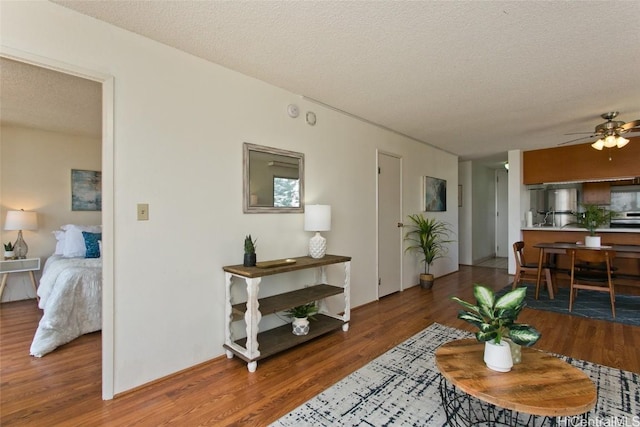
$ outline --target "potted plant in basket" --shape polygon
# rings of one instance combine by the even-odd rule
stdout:
[[[448,252],[448,248],[447,244],[454,241],[449,239],[450,232],[452,232],[448,223],[434,218],[425,218],[420,214],[408,215],[408,217],[411,222],[410,229],[406,234],[404,239],[411,243],[404,251],[413,251],[417,253],[421,256],[425,266],[423,274],[420,274],[420,284],[425,289],[430,289],[433,285],[434,281],[434,277],[430,272],[430,268],[436,259],[442,258],[446,256]]]
[[[14,247],[12,243],[10,242],[4,244],[4,258],[7,259],[12,259],[14,256]]]
[[[256,265],[256,254],[255,250],[256,246],[256,240],[253,240],[250,234],[245,237],[244,244],[244,259],[243,266],[247,267],[251,267]]]
[[[307,335],[309,331],[309,319],[315,320],[314,314],[318,313],[318,308],[315,302],[309,303],[291,308],[286,311],[287,316],[293,318],[292,326],[293,328],[293,334],[298,335]]]
[[[485,342],[484,361],[490,369],[501,372],[508,372],[513,364],[511,348],[504,338],[508,338],[517,345],[531,346],[539,340],[542,334],[529,324],[516,323],[517,317],[525,305],[526,287],[517,288],[496,299],[495,293],[490,289],[482,285],[474,284],[474,295],[477,301],[477,305],[470,304],[456,297],[451,298],[460,304],[467,310],[461,310],[458,314],[458,318],[477,326],[479,330],[476,334],[477,341]]]
[[[613,217],[617,216],[616,212],[591,204],[581,205],[585,211],[577,213],[577,225],[589,231],[589,236],[585,236],[585,246],[590,247],[601,247],[601,238],[595,234],[595,230],[604,225],[608,225]]]

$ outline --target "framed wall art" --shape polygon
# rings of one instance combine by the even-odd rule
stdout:
[[[446,211],[446,180],[425,176],[423,182],[424,204],[424,211]]]
[[[101,171],[92,171],[71,169],[71,189],[72,211],[101,211],[102,204],[101,193]]]

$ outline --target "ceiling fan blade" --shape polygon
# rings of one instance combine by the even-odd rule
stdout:
[[[634,128],[639,127],[640,127],[640,119],[638,120],[636,120],[626,123],[620,127],[621,129],[625,131],[629,131]]]
[[[591,136],[582,137],[567,141],[557,144],[558,145],[563,145],[578,141],[583,140],[590,139],[595,137],[598,135],[589,135]]]
[[[592,136],[596,136],[592,133],[594,132],[576,132],[572,133],[566,133],[563,135],[572,135],[587,134],[591,134]]]

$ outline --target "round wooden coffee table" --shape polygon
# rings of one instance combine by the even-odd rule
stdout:
[[[597,396],[595,385],[585,373],[551,354],[529,348],[522,348],[522,362],[514,365],[511,371],[506,373],[497,372],[487,368],[483,360],[484,344],[474,339],[465,339],[446,343],[437,349],[435,355],[437,367],[441,373],[440,392],[449,425],[479,425],[489,423],[493,425],[539,425],[548,419],[553,425],[557,417],[584,416],[595,407]]]

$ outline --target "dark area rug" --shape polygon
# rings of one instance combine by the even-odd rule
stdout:
[[[569,313],[569,288],[559,288],[554,300],[550,299],[546,289],[541,289],[538,300],[535,299],[535,284],[526,284],[527,290],[527,295],[526,299],[527,307],[535,309],[562,313],[576,316],[640,326],[640,296],[633,296],[616,294],[615,300],[616,318],[612,316],[609,294],[602,292],[586,290],[579,290],[578,295],[574,302],[573,310]],[[508,286],[498,291],[496,295],[500,296],[509,291],[513,285]]]

